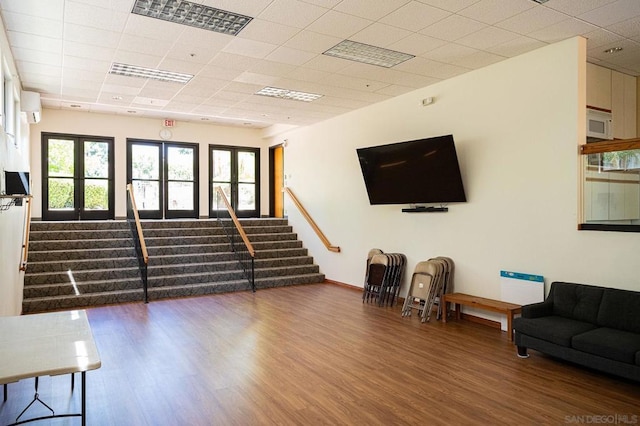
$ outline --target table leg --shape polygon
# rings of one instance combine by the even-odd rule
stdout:
[[[512,325],[513,317],[514,315],[512,310],[508,310],[506,314],[507,320],[507,331],[509,339],[509,341],[513,341],[513,330]]]
[[[81,384],[82,388],[81,403],[81,415],[82,421],[81,419],[82,426],[86,426],[86,372],[82,370],[81,375]]]
[[[7,390],[8,385],[6,384],[3,385],[4,391],[4,399],[3,399],[6,403],[7,399],[7,394],[8,388]]]
[[[461,304],[457,303],[455,305],[456,315],[456,319],[459,320],[461,319]]]

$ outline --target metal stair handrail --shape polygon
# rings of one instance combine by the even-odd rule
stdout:
[[[216,187],[216,216],[217,220],[221,225],[230,242],[232,250],[237,255],[238,260],[242,267],[253,292],[256,292],[255,281],[255,250],[239,220],[221,187]],[[222,220],[221,214],[222,210],[217,208],[222,204],[225,208],[225,210],[234,226],[225,226],[225,221]],[[241,239],[243,244],[236,244],[237,236]]]
[[[130,226],[136,250],[142,280],[144,296],[144,303],[148,303],[148,264],[149,258],[147,249],[144,238],[138,210],[136,204],[132,184],[130,183],[126,185],[128,197],[127,198],[127,220]]]

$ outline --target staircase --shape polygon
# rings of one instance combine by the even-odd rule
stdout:
[[[80,221],[76,222],[31,222],[29,255],[24,288],[23,313],[31,313],[130,302],[143,301],[143,296],[141,279],[129,225],[126,221]],[[150,300],[249,290],[250,286],[239,263],[231,249],[222,227],[214,220],[167,220],[163,221],[142,221],[142,227],[149,254],[148,280]],[[241,219],[241,223],[256,251],[255,262],[255,283],[257,289],[288,285],[324,282],[324,277],[285,219]]]

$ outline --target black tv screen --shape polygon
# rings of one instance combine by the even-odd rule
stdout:
[[[442,136],[390,144],[356,149],[369,199],[371,204],[407,204],[465,202],[466,198],[457,157],[453,135]]]
[[[21,172],[5,171],[5,193],[8,195],[29,195],[29,172]]]

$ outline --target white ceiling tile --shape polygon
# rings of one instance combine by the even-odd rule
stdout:
[[[77,70],[83,70],[95,72],[102,72],[106,75],[111,65],[111,61],[97,60],[92,58],[71,56],[64,54],[63,57],[63,63],[65,68],[69,68]]]
[[[329,72],[336,72],[349,66],[353,62],[343,59],[329,56],[325,55],[318,55],[306,63],[305,66],[306,67],[317,70]]]
[[[458,15],[452,15],[423,29],[420,33],[426,35],[439,39],[449,41],[455,41],[467,35],[475,32],[487,27],[487,25],[478,21]]]
[[[305,28],[328,11],[328,9],[300,1],[294,0],[274,0],[258,17],[265,20],[299,28]]]
[[[399,96],[406,93],[417,89],[411,87],[396,85],[389,85],[384,88],[377,91],[377,93],[393,97]]]
[[[238,13],[253,17],[257,16],[260,13],[273,1],[271,0],[254,0],[248,1],[226,0],[201,0],[196,2],[207,6]]]
[[[65,23],[63,36],[65,41],[73,41],[96,45],[97,46],[112,48],[117,48],[121,38],[121,33],[113,31],[103,30],[75,24]]]
[[[99,95],[99,89],[93,89],[95,90],[80,88],[65,88],[63,85],[61,92],[62,95],[65,95],[65,98],[80,102],[85,102],[94,103],[97,99]]]
[[[236,82],[252,84],[262,86],[270,86],[274,85],[277,80],[278,82],[278,77],[272,76],[256,73],[248,72],[244,72],[233,81]]]
[[[302,30],[288,41],[287,41],[284,46],[296,49],[319,54],[324,52],[344,40],[342,38],[330,36],[306,30]]]
[[[390,44],[387,48],[413,55],[421,55],[431,50],[444,46],[447,43],[443,40],[416,33],[414,33],[395,43]]]
[[[482,51],[478,51],[474,53],[465,57],[460,58],[456,60],[452,61],[452,64],[473,69],[483,68],[484,67],[503,60],[506,59],[502,56],[498,55],[487,52]]]
[[[141,89],[142,84],[138,87],[110,84],[102,84],[102,92],[106,92],[110,93],[114,95],[119,95],[132,98],[138,95]],[[140,80],[142,83],[143,81],[141,78]]]
[[[579,18],[596,25],[605,27],[628,19],[632,16],[640,14],[640,1],[636,0],[618,0],[612,3],[609,3],[601,7],[579,15]]]
[[[129,34],[123,34],[122,39],[119,46],[119,50],[128,52],[132,52],[154,56],[161,58],[165,56],[169,51],[172,45],[173,44],[166,43],[160,40]]]
[[[129,87],[135,89],[140,89],[146,84],[147,80],[142,78],[131,77],[112,74],[106,74],[105,79],[103,85],[104,89],[110,91],[110,92],[117,91],[116,88],[121,87]]]
[[[320,17],[306,28],[311,31],[331,36],[344,38],[347,39],[357,32],[365,28],[372,23],[372,21],[343,13],[334,11],[329,11]]]
[[[482,0],[458,12],[460,15],[488,24],[492,25],[521,13],[536,6],[536,4],[530,0],[511,0],[507,1],[501,0]]]
[[[615,2],[617,0],[554,0],[545,4],[545,7],[551,8],[562,12],[572,16],[577,16],[587,12],[601,7],[607,4]]]
[[[548,43],[554,43],[571,37],[588,33],[593,31],[598,27],[578,19],[570,18],[565,20],[531,33],[528,36],[542,41]]]
[[[424,58],[418,57],[399,65],[395,68],[400,71],[408,72],[434,78],[439,79],[447,79],[469,71],[469,69]]]
[[[518,34],[496,27],[486,27],[481,30],[466,36],[458,40],[457,43],[478,49],[483,50],[490,48],[499,44],[505,43],[511,40],[518,38]]]
[[[472,5],[476,3],[481,0],[417,0],[423,3],[433,6],[449,11],[453,12],[457,12]]]
[[[326,77],[331,74],[329,72],[312,69],[305,67],[298,67],[286,75],[286,77],[297,80],[312,82],[316,82]]]
[[[282,77],[287,75],[297,68],[296,66],[281,62],[277,62],[269,60],[259,60],[256,64],[249,69],[249,71],[278,77]]]
[[[457,44],[451,43],[425,53],[421,56],[427,57],[426,58],[445,63],[452,63],[455,61],[468,56],[477,52],[477,50],[470,47],[464,46]]]
[[[350,40],[352,40],[375,46],[386,47],[403,39],[413,34],[412,32],[396,27],[379,23],[374,23],[350,37]]]
[[[222,52],[255,58],[264,58],[278,47],[273,44],[252,40],[236,38],[222,49]]]
[[[632,38],[640,35],[640,15],[609,26],[606,28],[617,35],[624,36],[622,37]]]
[[[249,56],[240,55],[224,52],[220,52],[201,72],[205,73],[210,66],[213,69],[219,68],[224,69],[244,71],[254,66],[260,59],[248,57]],[[233,78],[229,78],[230,81]]]
[[[525,36],[520,36],[504,43],[498,44],[488,49],[486,49],[492,53],[506,57],[514,57],[538,48],[545,46],[546,44],[538,40]]]
[[[62,39],[46,37],[21,32],[7,31],[7,35],[12,47],[17,47],[27,49],[34,51],[40,51],[62,54]]]
[[[566,20],[567,16],[563,13],[555,11],[551,9],[543,7],[534,7],[496,24],[498,27],[524,35],[526,35],[532,32],[549,26],[562,21]]]
[[[197,76],[198,77],[202,76],[203,77],[215,78],[217,79],[230,81],[242,73],[242,71],[228,68],[224,68],[214,65],[210,63],[201,69]]]
[[[388,83],[378,82],[371,80],[364,79],[351,76],[337,74],[333,74],[318,82],[318,83],[327,85],[347,88],[357,90],[374,92],[388,86]]]
[[[372,4],[371,0],[343,0],[334,8],[335,10],[359,17],[371,20],[377,20],[389,14],[399,8],[410,2],[412,0],[386,0],[373,5]]]
[[[65,0],[48,0],[44,2],[41,0],[2,0],[2,9],[11,12],[26,14],[32,16],[40,17],[49,19],[63,21]]]
[[[47,65],[58,66],[62,66],[62,59],[59,53],[54,52],[50,52],[34,51],[30,49],[26,49],[17,47],[13,47],[12,52],[16,61],[25,61]]]
[[[69,0],[65,2],[64,15],[65,22],[118,32],[124,29],[130,14],[131,13],[119,11],[114,9],[88,5],[83,3],[76,2]]]
[[[18,31],[46,37],[61,38],[63,34],[63,22],[60,20],[56,20],[23,14],[6,12],[2,15],[6,29],[10,31]]]
[[[335,7],[337,5],[342,1],[340,0],[302,0],[303,2],[312,4],[323,7],[328,9],[331,8]]]
[[[90,57],[95,60],[110,61],[111,62],[117,49],[103,47],[87,44],[71,41],[65,41],[63,44],[64,54],[77,57]]]
[[[292,65],[299,66],[304,64],[316,56],[316,54],[286,47],[278,47],[266,57],[267,60],[272,61],[279,62]]]
[[[245,27],[238,36],[240,38],[245,38],[279,45],[285,43],[300,31],[300,28],[280,24],[259,19],[254,19],[250,24]]]
[[[196,62],[187,62],[182,60],[176,59],[169,57],[165,57],[160,63],[157,68],[161,69],[166,70],[174,72],[196,75],[199,71],[203,69],[204,64]]]
[[[587,48],[591,49],[610,44],[617,42],[624,38],[619,35],[606,30],[600,29],[596,29],[596,30],[583,34],[587,39]]]
[[[21,74],[29,75],[27,74],[40,75],[45,76],[53,78],[62,78],[62,67],[56,66],[23,61],[17,61],[16,64]]]
[[[113,62],[115,62],[133,65],[151,68],[158,68],[163,58],[159,56],[144,54],[137,52],[131,52],[122,50],[118,50],[113,58]]]
[[[413,31],[419,31],[434,23],[439,21],[451,15],[451,13],[416,1],[412,1],[399,9],[381,19],[380,22]]]
[[[128,34],[164,41],[168,43],[173,43],[184,32],[187,27],[183,25],[176,24],[135,14],[131,14],[128,19],[124,30],[124,34]]]

